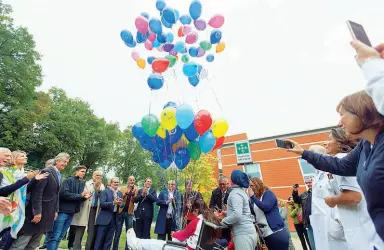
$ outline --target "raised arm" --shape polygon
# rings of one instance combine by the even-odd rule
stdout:
[[[368,82],[367,81],[366,91],[371,98],[372,98],[377,110],[380,114],[384,115],[384,59],[373,59],[365,62],[361,67],[362,70]]]
[[[0,189],[0,196],[6,197],[8,196],[23,186],[29,182],[29,179],[26,177],[25,177],[21,179],[12,184],[5,186],[1,188]]]
[[[153,188],[151,192],[147,194],[147,199],[148,199],[153,203],[157,201],[156,189],[155,191]]]
[[[157,201],[156,202],[157,205],[161,207],[161,206],[164,207],[168,207],[168,200],[167,200],[165,195],[164,192],[161,192],[158,197]]]

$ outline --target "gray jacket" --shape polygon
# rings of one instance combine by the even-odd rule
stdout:
[[[221,223],[227,226],[231,226],[232,231],[234,236],[241,235],[256,233],[255,228],[253,224],[253,216],[251,215],[249,203],[249,198],[246,192],[242,188],[238,187],[233,187],[228,197],[227,210],[227,216],[223,219]]]

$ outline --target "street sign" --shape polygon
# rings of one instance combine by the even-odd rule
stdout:
[[[250,148],[249,141],[241,141],[239,142],[235,142],[235,147],[237,159],[237,163],[240,165],[241,164],[252,163],[252,153]]]

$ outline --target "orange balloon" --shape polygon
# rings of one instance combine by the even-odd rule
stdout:
[[[182,25],[178,30],[178,35],[179,37],[183,37],[184,35],[182,29]]]

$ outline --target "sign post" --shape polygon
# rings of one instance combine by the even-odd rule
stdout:
[[[250,148],[249,141],[240,141],[234,143],[236,152],[237,161],[238,165],[243,165],[251,163],[253,163],[252,157],[252,153]]]

